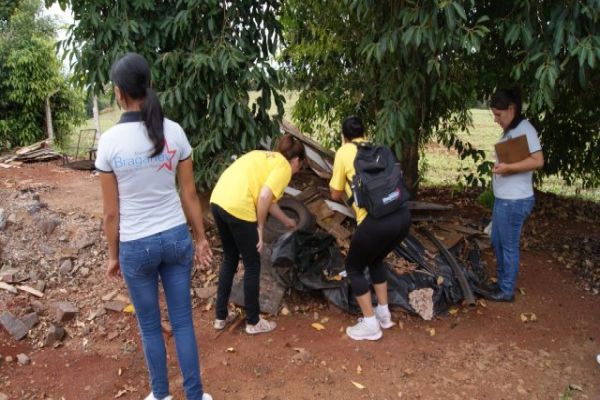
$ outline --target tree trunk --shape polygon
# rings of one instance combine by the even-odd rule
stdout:
[[[418,169],[419,161],[419,140],[420,134],[416,133],[415,136],[411,142],[404,145],[402,153],[402,168],[403,170],[405,183],[413,199],[417,199],[418,190],[420,181]]]
[[[54,137],[53,126],[51,109],[50,102],[50,97],[49,95],[46,99],[45,104],[46,124],[48,139],[52,142],[54,141]]]
[[[98,99],[96,95],[94,95],[93,98],[93,117],[95,125],[96,132],[95,135],[95,142],[97,146],[97,144],[100,138],[101,132],[99,116]]]

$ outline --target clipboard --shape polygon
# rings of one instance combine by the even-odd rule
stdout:
[[[498,162],[509,164],[521,161],[530,156],[530,152],[526,134],[502,142],[500,142],[495,145],[495,150],[498,158]]]

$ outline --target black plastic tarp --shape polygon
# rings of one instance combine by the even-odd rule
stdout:
[[[359,309],[346,278],[339,278],[344,269],[344,259],[333,236],[324,232],[309,232],[297,231],[281,236],[274,245],[271,259],[275,273],[285,287],[297,290],[320,290],[327,300],[341,309],[351,313],[357,313]],[[419,266],[409,273],[399,274],[388,266],[388,301],[391,306],[399,307],[412,314],[417,314],[409,302],[409,294],[415,290],[429,288],[433,290],[433,301],[434,315],[446,312],[451,305],[461,302],[464,296],[451,268],[440,256],[428,261],[425,256],[424,247],[415,236],[409,235],[395,250],[397,255]],[[475,241],[464,240],[450,250],[457,260],[474,292],[479,294],[487,279],[487,274],[480,257],[480,252]],[[465,260],[458,258],[461,254],[466,254]],[[368,268],[365,273],[368,280]]]

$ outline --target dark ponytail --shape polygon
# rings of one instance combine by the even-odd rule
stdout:
[[[164,136],[164,114],[158,98],[155,93],[150,87],[150,68],[148,62],[140,55],[136,53],[128,53],[123,56],[113,63],[110,73],[110,78],[126,97],[134,100],[143,99],[143,105],[141,109],[142,119],[145,125],[150,139],[154,146],[154,150],[151,157],[161,154],[164,148],[165,139]]]
[[[149,137],[154,145],[154,151],[151,157],[161,154],[163,150],[165,141],[164,134],[164,116],[161,105],[157,96],[149,86],[146,90],[146,94],[141,111],[142,117],[148,132]]]
[[[300,160],[304,160],[305,156],[305,149],[303,144],[291,134],[285,134],[279,138],[278,143],[277,141],[276,151],[280,152],[289,162],[294,158],[298,157]]]

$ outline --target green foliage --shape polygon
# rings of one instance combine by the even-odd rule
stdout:
[[[268,115],[273,100],[280,115],[283,111],[284,98],[280,93],[282,77],[269,63],[280,42],[280,25],[276,17],[280,7],[280,0],[241,0],[232,2],[187,0],[160,2],[152,0],[117,1],[111,0],[70,0],[76,23],[72,27],[65,45],[80,83],[98,94],[108,82],[110,66],[118,57],[128,51],[135,51],[145,56],[152,65],[153,85],[158,92],[167,116],[180,123],[186,132],[194,149],[195,176],[200,187],[209,188],[234,155],[258,147],[261,139],[279,134],[278,123]],[[249,91],[258,91],[256,102],[249,104]],[[60,0],[63,7],[68,2]],[[48,5],[56,1],[47,0]]]
[[[489,209],[493,208],[495,198],[493,192],[492,188],[487,188],[487,189],[480,193],[480,194],[477,199],[477,202],[483,206]]]
[[[481,76],[479,92],[480,96],[486,96],[497,86],[507,86],[512,82],[523,88],[524,100],[527,105],[526,114],[540,133],[546,161],[542,176],[560,174],[570,185],[578,180],[583,182],[584,187],[598,186],[600,182],[600,105],[597,100],[600,95],[600,70],[597,65],[600,60],[600,0],[578,1],[574,0],[562,1],[555,0],[542,2],[532,1],[508,2],[486,1],[479,2],[474,15],[488,15],[494,23],[489,37],[482,46],[481,51],[485,56],[478,59],[474,66]]]
[[[360,115],[375,135],[375,139],[392,146],[403,159],[403,167],[410,183],[418,182],[418,149],[432,139],[456,150],[461,158],[472,157],[477,163],[484,160],[484,154],[457,135],[461,131],[468,131],[472,123],[469,108],[487,98],[499,87],[518,85],[523,89],[527,115],[539,130],[546,158],[545,175],[560,173],[570,182],[581,179],[589,186],[598,184],[600,176],[600,106],[598,102],[600,87],[598,60],[600,56],[600,0],[532,1],[507,2],[493,1],[341,0],[325,2],[317,0],[289,0],[285,5],[282,21],[288,46],[283,52],[282,61],[291,75],[290,85],[301,91],[293,114],[303,130],[312,131],[317,126],[329,125],[332,141],[337,140],[341,118],[350,114]],[[477,176],[471,175],[469,184],[486,185],[489,163],[482,163]]]
[[[34,0],[21,1],[19,8],[14,8],[12,14],[0,31],[0,102],[0,149],[26,145],[45,138],[45,99],[50,96],[56,139],[59,143],[75,126],[83,121],[83,102],[80,94],[72,89],[60,72],[61,66],[56,56],[54,41],[54,27],[52,21],[37,16],[41,9],[41,2]]]
[[[403,167],[409,185],[416,187],[418,172],[419,147],[435,136],[446,145],[455,147],[462,156],[480,158],[482,154],[458,138],[457,132],[467,129],[471,121],[468,110],[469,100],[474,98],[476,77],[466,66],[488,31],[485,18],[471,23],[465,15],[464,6],[474,7],[474,2],[435,1],[372,1],[344,0],[327,2],[294,0],[286,2],[283,22],[289,47],[284,51],[283,61],[293,76],[293,84],[302,91],[293,114],[303,129],[310,131],[316,116],[335,127],[334,136],[339,130],[339,122],[345,115],[356,114],[361,116],[375,136],[375,140],[392,146],[398,154],[402,154]]]

